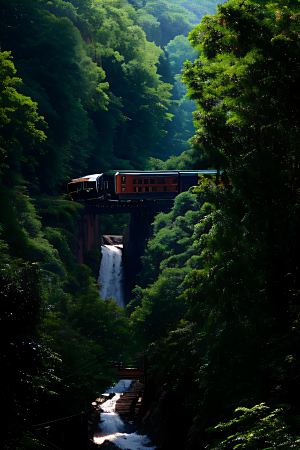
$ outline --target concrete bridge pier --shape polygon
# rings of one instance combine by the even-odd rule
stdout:
[[[152,223],[157,212],[137,211],[131,213],[130,225],[125,230],[123,238],[123,258],[125,281],[125,300],[126,304],[133,298],[131,291],[139,283],[138,276],[142,268],[141,257],[144,253],[149,237],[152,235],[153,231]]]

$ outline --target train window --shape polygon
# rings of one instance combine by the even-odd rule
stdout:
[[[68,191],[71,192],[76,192],[77,190],[77,183],[69,183],[68,186]]]
[[[137,192],[137,187],[134,187],[134,192]]]
[[[149,192],[149,187],[145,187],[145,192]]]
[[[121,184],[126,184],[126,176],[122,176],[121,179]]]
[[[167,186],[164,186],[163,188],[164,192],[167,191]]]
[[[138,179],[137,181],[137,179],[133,179],[133,184],[137,184]]]
[[[101,177],[98,177],[97,182],[98,185],[97,190],[100,191],[98,190],[102,191],[103,189],[103,175],[99,176]]]
[[[144,179],[144,184],[148,184],[149,182],[149,180],[148,179]]]
[[[150,179],[150,184],[155,184],[155,179]]]
[[[137,180],[138,184],[142,184],[143,179],[142,181],[142,179],[139,179]]]
[[[152,187],[152,192],[157,192],[157,187]]]
[[[121,187],[121,191],[124,192],[126,191],[126,188],[125,187]]]
[[[157,184],[165,184],[165,178],[158,178],[157,180]]]
[[[172,184],[178,184],[178,177],[177,177],[173,179]]]
[[[138,192],[142,192],[142,187],[138,187]]]

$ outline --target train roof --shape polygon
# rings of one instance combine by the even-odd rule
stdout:
[[[217,170],[193,170],[188,171],[189,170],[185,171],[179,171],[179,172],[181,176],[190,175],[207,174],[217,174]]]
[[[149,176],[154,176],[152,175],[160,176],[158,175],[165,176],[176,176],[180,173],[180,176],[196,176],[200,174],[217,174],[217,170],[210,169],[212,170],[164,170],[142,171],[132,170],[116,171],[115,174],[126,175]],[[83,176],[72,180],[69,184],[87,181],[94,181],[104,173],[99,174],[92,174]]]
[[[148,176],[155,175],[178,175],[178,171],[174,170],[164,170],[166,171],[160,170],[162,171],[119,171],[115,174],[126,175],[144,175]]]
[[[165,170],[143,171],[136,171],[126,170],[124,171],[117,171],[116,174],[125,175],[144,175],[148,176],[155,175],[177,175],[179,174],[184,176],[187,175],[208,174],[217,174],[217,170]]]
[[[74,179],[72,179],[71,183],[73,183],[85,181],[96,181],[97,178],[101,175],[103,174],[93,174],[91,175],[87,175]]]

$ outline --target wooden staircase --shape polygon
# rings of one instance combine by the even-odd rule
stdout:
[[[144,385],[137,380],[133,381],[129,390],[123,393],[116,403],[115,412],[119,414],[124,414],[133,416],[138,413],[141,403],[144,387]]]

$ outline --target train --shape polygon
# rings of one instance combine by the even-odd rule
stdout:
[[[172,200],[180,193],[186,191],[193,186],[197,186],[200,175],[213,175],[217,176],[217,170],[198,170],[194,171],[182,170],[159,170],[154,171],[116,171],[114,174],[106,173],[87,175],[74,179],[68,183],[68,191],[71,197],[75,201],[82,201],[94,199],[127,201],[136,200]]]

